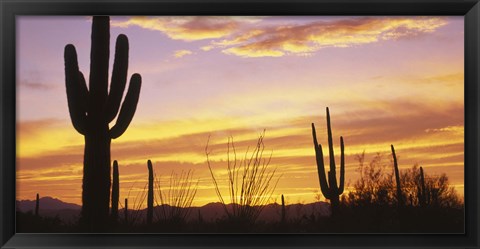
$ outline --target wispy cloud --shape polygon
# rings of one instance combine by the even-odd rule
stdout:
[[[229,40],[228,39],[217,45],[233,44],[237,45],[223,50],[224,53],[247,57],[281,56],[289,54],[308,54],[327,47],[346,47],[383,41],[417,36],[424,33],[429,33],[446,24],[446,20],[441,18],[413,18],[409,17],[401,18],[369,17],[357,18],[341,19],[333,21],[322,21],[310,23],[302,25],[295,25],[272,27],[261,30],[254,30],[246,35],[239,35]]]
[[[38,133],[44,132],[46,129],[57,126],[61,121],[57,119],[53,119],[49,118],[51,119],[46,119],[36,120],[17,122],[17,128],[19,132],[19,135],[31,136]]]
[[[447,173],[453,184],[463,185],[464,153],[464,95],[462,18],[440,17],[178,17],[112,17],[112,32],[124,31],[131,39],[132,44],[130,72],[140,72],[146,81],[134,119],[125,135],[111,143],[111,159],[119,161],[122,198],[142,191],[148,179],[147,160],[153,160],[156,175],[167,179],[172,171],[195,170],[194,179],[199,181],[198,204],[217,200],[206,162],[205,147],[208,138],[214,172],[222,181],[221,186],[226,186],[227,137],[233,137],[239,158],[243,158],[248,147],[254,146],[259,134],[266,128],[265,155],[273,154],[271,164],[283,175],[278,187],[281,194],[313,199],[312,190],[318,187],[310,123],[315,122],[319,142],[327,148],[325,106],[330,107],[336,157],[339,161],[339,136],[345,138],[346,180],[354,182],[357,163],[355,155],[366,151],[367,161],[377,152],[384,154],[385,163],[390,163],[390,144],[394,144],[399,158],[400,167],[404,169],[418,163],[430,174]],[[75,43],[82,54],[88,54],[90,26],[82,20],[83,31],[70,29],[71,25],[58,25],[58,19],[51,19],[49,26],[40,22],[22,31],[22,51],[27,52],[40,43],[44,44],[46,54],[56,55],[51,60],[55,67],[45,66],[45,57],[35,53],[24,53],[18,68],[18,101],[20,108],[16,129],[17,197],[27,199],[34,198],[36,193],[80,203],[83,170],[84,137],[71,126],[64,90],[61,48],[69,42]],[[49,28],[57,35],[45,36],[40,32]],[[88,57],[78,62],[88,69]],[[246,58],[276,56],[259,60]],[[48,91],[48,83],[56,88]],[[277,57],[290,56],[287,61]],[[329,153],[324,148],[325,161]],[[309,55],[319,57],[305,59]]]
[[[121,27],[125,28],[131,26],[136,26],[147,29],[164,32],[169,38],[176,40],[192,41],[225,37],[235,32],[241,23],[250,22],[254,19],[245,18],[219,17],[206,17],[198,16],[196,17],[133,17],[125,21],[116,21],[112,22],[112,26]]]
[[[181,58],[188,55],[192,55],[193,53],[192,51],[188,50],[178,50],[174,52],[174,57],[177,58]]]
[[[17,155],[20,156],[26,157],[42,155],[50,155],[52,149],[56,150],[78,145],[82,144],[83,138],[80,134],[75,132],[71,126],[71,120],[55,119],[41,119],[43,120],[25,121],[17,122]],[[62,156],[73,156],[70,154],[65,154],[61,153]]]
[[[41,82],[25,81],[21,81],[19,85],[22,87],[28,88],[30,90],[42,90],[42,91],[54,89],[55,87],[55,85]]]
[[[376,113],[364,112],[338,112],[332,109],[332,120],[334,128],[335,143],[338,148],[338,139],[340,135],[344,136],[347,149],[346,153],[351,156],[366,150],[372,153],[379,151],[388,151],[390,144],[394,143],[399,151],[405,150],[409,151],[409,158],[414,158],[417,152],[423,154],[418,159],[431,160],[445,155],[445,146],[458,146],[453,149],[447,149],[455,155],[462,152],[463,140],[463,114],[461,107],[452,108],[446,113],[420,106],[416,106],[417,113],[410,113],[410,104],[396,102],[391,104],[389,108],[385,107],[385,113],[391,113],[391,108],[395,109],[396,115],[384,115],[380,112]],[[209,149],[213,151],[211,159],[220,162],[226,160],[227,138],[233,136],[236,148],[241,152],[256,142],[259,130],[249,127],[232,127],[221,130],[185,131],[172,137],[157,137],[153,136],[148,140],[128,140],[124,142],[116,142],[112,147],[112,158],[126,164],[145,164],[146,159],[151,159],[156,162],[171,165],[183,164],[188,165],[201,165],[205,163],[205,148],[207,140],[210,136]],[[320,143],[325,144],[326,140],[325,116],[308,116],[286,120],[278,120],[285,125],[265,127],[267,131],[265,141],[269,150],[273,151],[274,162],[290,164],[284,158],[289,157],[295,159],[291,162],[296,165],[310,165],[314,159],[310,126],[313,121],[317,127],[317,135]],[[75,146],[65,146],[52,150],[47,153],[32,155],[20,155],[18,165],[21,170],[30,170],[52,168],[60,168],[81,164],[82,160],[83,147],[81,143]],[[163,130],[167,133],[171,131],[166,125],[158,122],[156,130]],[[24,127],[21,131],[29,132]],[[132,173],[137,171],[132,168]]]
[[[210,44],[200,46],[201,50],[208,51],[219,47],[223,53],[243,57],[279,57],[287,55],[310,55],[320,49],[330,47],[342,48],[383,41],[416,37],[422,34],[430,33],[447,24],[447,19],[439,17],[370,17],[336,18],[326,20],[285,24],[281,22],[274,24],[270,22],[264,22],[258,18],[206,17],[133,17],[126,21],[118,22],[113,22],[112,26],[123,27],[128,27],[133,25],[152,30],[161,31],[172,39],[188,41],[210,40]]]

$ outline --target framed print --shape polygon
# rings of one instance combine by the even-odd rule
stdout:
[[[479,6],[477,1],[380,1],[376,2],[280,1],[247,2],[193,1],[106,1],[95,3],[77,1],[55,2],[2,0],[1,167],[1,248],[102,247],[116,248],[235,247],[270,248],[284,247],[347,248],[393,247],[398,248],[478,248],[478,143],[478,114]]]

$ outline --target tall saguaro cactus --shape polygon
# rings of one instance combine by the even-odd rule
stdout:
[[[340,203],[339,196],[343,193],[344,189],[345,170],[344,149],[344,143],[342,135],[340,138],[341,153],[340,162],[340,182],[337,187],[336,169],[333,145],[332,133],[331,129],[329,109],[327,106],[326,110],[327,120],[327,127],[329,150],[330,167],[330,171],[328,171],[328,182],[325,173],[325,169],[323,157],[323,153],[321,144],[318,144],[315,127],[314,123],[312,123],[312,131],[313,141],[315,149],[316,159],[320,185],[322,193],[326,199],[329,199],[331,203],[332,213],[333,215],[337,211]]]
[[[40,204],[39,195],[37,192],[36,196],[36,200],[35,211],[35,216],[39,216],[39,206]]]
[[[111,206],[111,215],[113,220],[117,222],[118,217],[118,213],[119,195],[119,175],[118,164],[116,160],[113,163],[113,172],[112,187]]]
[[[127,93],[123,103],[121,103],[126,84],[128,64],[128,38],[124,35],[119,35],[116,42],[115,56],[111,80],[110,89],[108,88],[110,24],[108,16],[93,16],[91,43],[89,87],[87,88],[86,81],[78,66],[76,48],[69,43],[65,48],[65,68],[66,88],[70,118],[75,129],[85,137],[82,203],[82,220],[89,230],[95,230],[101,228],[108,221],[110,194],[110,149],[111,139],[117,138],[123,134],[129,125],[135,112],[141,87],[141,77],[138,73],[132,75]],[[109,123],[119,114],[114,126],[110,128]]]
[[[400,177],[399,172],[397,159],[394,147],[395,146],[391,145],[391,149],[393,158],[394,165],[394,169],[396,184],[397,198],[399,208],[404,206],[404,200],[401,188]]]
[[[153,219],[153,207],[154,195],[153,191],[154,187],[154,181],[153,168],[152,164],[150,160],[149,159],[147,163],[148,165],[148,170],[149,174],[148,181],[148,188],[147,207],[147,224],[151,224]]]
[[[281,222],[284,223],[286,222],[286,212],[285,203],[284,196],[282,193],[281,198]]]

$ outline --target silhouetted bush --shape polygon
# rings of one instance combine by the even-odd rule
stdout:
[[[246,151],[243,160],[237,160],[236,150],[233,142],[233,138],[229,138],[227,145],[227,167],[226,169],[228,177],[225,181],[228,187],[228,194],[224,194],[220,191],[219,180],[214,174],[209,160],[208,141],[205,150],[207,159],[207,163],[217,195],[222,205],[226,215],[225,219],[219,220],[217,223],[227,231],[240,232],[249,232],[255,225],[259,225],[255,223],[263,209],[270,201],[279,179],[274,180],[276,169],[270,170],[269,164],[271,159],[271,155],[266,159],[263,154],[264,150],[264,133],[259,136],[256,146],[251,153]],[[232,205],[227,205],[228,199]]]
[[[367,165],[365,161],[365,152],[356,157],[359,163],[360,178],[353,185],[354,189],[347,194],[342,196],[342,220],[337,221],[338,226],[344,226],[344,231],[361,232],[404,232],[409,233],[426,232],[430,233],[441,232],[449,232],[460,233],[464,231],[464,208],[463,199],[459,197],[454,188],[450,185],[446,174],[434,175],[423,173],[424,181],[422,186],[422,176],[420,168],[416,165],[409,169],[400,171],[401,193],[406,200],[404,205],[399,209],[393,170],[390,163],[385,162],[383,154],[377,153]],[[421,199],[424,194],[425,200]]]

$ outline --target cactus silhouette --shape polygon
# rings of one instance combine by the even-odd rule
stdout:
[[[39,199],[39,195],[37,192],[36,196],[36,200],[35,211],[35,216],[39,216],[39,206],[40,204]]]
[[[401,188],[400,177],[399,172],[397,159],[394,147],[395,146],[391,145],[391,149],[393,158],[394,165],[394,169],[396,184],[396,188],[398,205],[399,207],[403,207],[404,205],[404,201],[402,192]]]
[[[128,224],[128,200],[129,199],[125,198],[125,203],[124,212],[124,216],[125,224]]]
[[[424,207],[425,206],[427,205],[426,192],[425,181],[423,168],[421,166],[420,168],[420,185],[419,194],[418,192],[420,206]]]
[[[327,127],[329,150],[330,167],[330,171],[328,171],[328,183],[325,173],[325,169],[323,157],[323,153],[321,144],[318,144],[315,127],[314,123],[312,123],[312,131],[313,141],[315,149],[316,159],[320,185],[322,193],[325,197],[325,198],[330,200],[331,204],[332,214],[333,215],[338,211],[339,205],[339,196],[343,193],[344,189],[345,170],[344,149],[344,143],[342,135],[340,138],[341,149],[340,168],[340,182],[337,187],[336,170],[331,128],[330,119],[329,109],[327,106],[326,110],[327,120]]]
[[[154,185],[154,181],[153,168],[152,164],[150,160],[149,159],[147,163],[148,165],[149,176],[148,179],[148,188],[147,207],[147,224],[152,224],[153,216],[153,207],[154,195],[153,191]]]
[[[85,137],[82,201],[82,221],[88,230],[98,230],[108,221],[110,194],[110,149],[111,139],[117,138],[123,134],[129,125],[135,112],[141,87],[141,77],[138,73],[132,75],[126,97],[121,105],[121,100],[125,89],[128,65],[128,38],[124,35],[119,35],[116,41],[115,56],[110,87],[108,92],[109,44],[110,37],[109,28],[109,16],[94,16],[92,26],[89,86],[87,90],[85,78],[79,70],[76,49],[71,43],[65,46],[65,74],[68,105],[71,121],[75,129]],[[114,126],[109,129],[109,123],[119,114]]]
[[[282,205],[281,214],[281,222],[284,223],[286,222],[286,212],[285,205],[284,196],[282,193],[281,198]]]
[[[111,206],[111,214],[113,221],[117,221],[118,217],[118,213],[119,193],[119,175],[118,164],[116,160],[113,163],[113,170],[112,189],[112,194],[111,199],[112,197]]]

